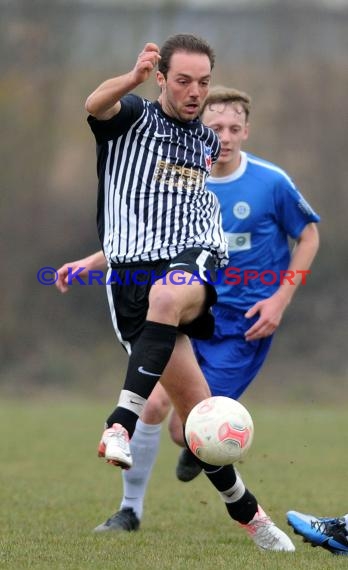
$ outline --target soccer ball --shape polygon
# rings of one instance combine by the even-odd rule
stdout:
[[[185,427],[185,435],[189,448],[198,458],[207,463],[218,466],[231,464],[243,458],[250,448],[253,438],[254,430],[253,421],[248,411],[240,402],[224,396],[214,396],[206,399],[197,404],[190,412]]]

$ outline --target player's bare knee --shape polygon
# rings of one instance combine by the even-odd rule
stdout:
[[[152,287],[149,298],[149,306],[147,318],[154,321],[172,324],[178,324],[180,316],[180,304],[174,292],[168,286],[167,290],[163,287]]]
[[[142,421],[147,424],[153,424],[151,425],[162,423],[167,416],[169,412],[171,405],[169,398],[165,394],[161,394],[154,397],[150,397],[146,404],[141,417]]]

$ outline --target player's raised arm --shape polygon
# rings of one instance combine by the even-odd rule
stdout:
[[[159,47],[153,43],[147,43],[138,57],[134,68],[129,72],[120,76],[106,80],[94,91],[88,97],[85,104],[86,111],[100,120],[106,120],[112,117],[118,113],[121,107],[120,100],[123,96],[148,79],[153,70],[156,66],[160,57],[159,52]]]

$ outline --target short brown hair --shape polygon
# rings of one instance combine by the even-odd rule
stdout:
[[[173,54],[180,51],[184,52],[206,54],[210,61],[211,69],[213,69],[215,61],[215,55],[213,50],[207,42],[200,37],[190,34],[178,34],[169,37],[162,46],[160,53],[161,58],[158,64],[158,69],[166,78],[170,65],[170,60]]]
[[[251,97],[247,93],[238,90],[234,88],[230,88],[223,86],[215,86],[210,89],[201,109],[201,115],[207,107],[209,107],[215,103],[239,103],[242,107],[244,111],[246,116],[246,120],[248,120],[250,114],[251,108]]]

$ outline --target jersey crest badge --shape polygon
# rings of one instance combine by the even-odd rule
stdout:
[[[244,201],[239,201],[234,205],[233,209],[233,213],[237,219],[241,219],[239,220],[245,219],[250,215],[250,211],[251,211],[250,207],[248,203]]]
[[[204,150],[205,162],[206,167],[209,173],[211,171],[212,165],[211,148],[207,146],[204,146]]]

